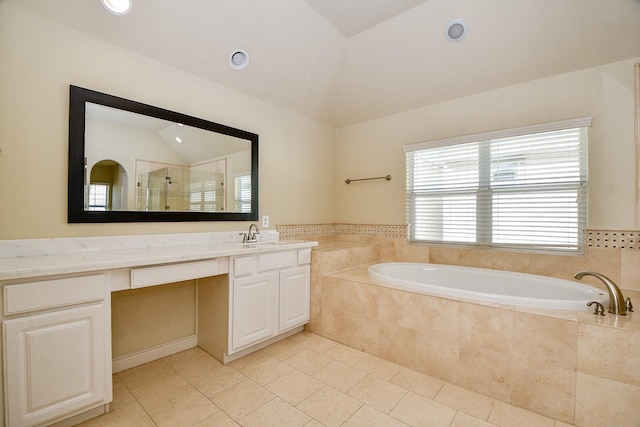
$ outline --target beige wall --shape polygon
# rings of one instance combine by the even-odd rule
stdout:
[[[405,223],[405,158],[402,145],[463,135],[589,116],[594,119],[589,134],[589,228],[635,229],[635,151],[634,128],[634,64],[637,59],[564,74],[454,100],[363,123],[336,129],[336,221],[348,223]],[[346,185],[344,179],[388,175],[393,175],[392,181],[371,181]]]
[[[305,222],[329,222],[333,220],[334,202],[333,189],[327,177],[333,176],[334,153],[333,128],[280,108],[89,37],[0,2],[0,181],[0,239],[216,231],[245,229],[246,223],[67,224],[68,91],[71,84],[127,98],[251,131],[260,134],[260,214],[269,214],[271,224]],[[240,73],[238,78],[248,78]]]

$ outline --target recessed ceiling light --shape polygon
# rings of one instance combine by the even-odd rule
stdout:
[[[118,15],[124,15],[128,13],[131,9],[131,0],[100,0],[101,3],[106,10],[113,14]]]
[[[242,50],[237,50],[232,52],[229,58],[229,62],[231,67],[235,70],[242,70],[246,68],[249,62],[249,56],[246,51]]]
[[[466,37],[468,30],[468,26],[465,20],[461,19],[453,19],[447,23],[445,31],[445,35],[448,40],[453,42],[462,40]]]

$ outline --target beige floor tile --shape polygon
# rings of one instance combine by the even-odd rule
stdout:
[[[363,352],[339,343],[338,343],[323,353],[326,355],[344,363],[348,365],[355,365],[367,356],[367,354]]]
[[[80,425],[83,427],[129,427],[133,426],[140,427],[153,427],[155,424],[139,403],[135,402],[121,409],[91,420]]]
[[[336,342],[311,332],[301,332],[288,338],[290,340],[306,347],[315,351],[322,353],[326,351],[332,347],[336,345]]]
[[[174,373],[174,374],[161,378],[149,383],[144,384],[139,387],[131,389],[131,392],[146,411],[184,395],[194,390],[194,387],[179,375]]]
[[[297,407],[327,427],[338,426],[342,424],[354,414],[355,414],[363,403],[329,386],[325,386],[299,404]]]
[[[299,370],[309,375],[312,375],[335,360],[330,357],[316,351],[310,349],[306,349],[285,360],[286,363]]]
[[[343,427],[371,427],[375,426],[386,427],[406,427],[406,424],[368,405],[364,405],[350,418],[343,425]]]
[[[240,425],[234,421],[226,414],[222,411],[219,411],[200,422],[194,425],[193,427],[237,427]]]
[[[170,363],[171,368],[186,379],[189,380],[197,377],[209,370],[222,366],[222,363],[215,359],[204,351],[200,352],[194,352],[190,354],[190,356],[181,358]]]
[[[118,373],[117,375],[122,382],[130,389],[135,388],[158,379],[176,373],[170,367],[169,365],[162,360],[157,360]]]
[[[250,366],[255,363],[259,360],[271,356],[261,351],[256,351],[233,361],[226,365],[229,366],[240,371],[245,368]]]
[[[401,387],[428,398],[433,399],[445,383],[444,381],[410,369],[402,368],[394,377],[390,379],[390,382]]]
[[[243,427],[301,427],[307,424],[312,419],[308,415],[297,409],[293,406],[277,397],[247,415],[238,421]]]
[[[298,404],[324,386],[323,383],[296,369],[292,369],[291,371],[266,385],[267,389],[292,405]]]
[[[414,427],[448,427],[456,414],[456,410],[409,391],[407,394],[389,414],[389,415]]]
[[[290,365],[284,363],[273,357],[267,355],[267,356],[259,359],[247,366],[241,366],[238,370],[245,375],[261,385],[265,385],[285,374],[293,369]]]
[[[464,412],[475,417],[483,420],[487,420],[493,406],[494,399],[488,397],[478,393],[447,383],[443,386],[434,399],[435,401]]]
[[[202,394],[209,398],[247,379],[247,377],[235,369],[228,366],[220,366],[220,367],[209,370],[197,377],[191,378],[190,381]]]
[[[198,355],[205,354],[209,354],[204,350],[199,347],[194,347],[187,350],[176,353],[162,358],[162,360],[170,366],[179,361],[183,359],[192,357]]]
[[[503,427],[554,427],[554,420],[524,409],[520,408],[499,401],[495,401],[494,405],[488,420],[491,423]]]
[[[120,381],[116,381],[113,385],[113,400],[110,405],[110,410],[113,411],[123,408],[136,401],[135,397],[131,393],[127,388],[125,384]]]
[[[367,355],[355,365],[355,367],[368,373],[387,381],[396,375],[402,368],[401,366],[377,357],[371,355]]]
[[[199,392],[195,390],[178,398],[156,407],[149,410],[149,414],[159,427],[191,426],[207,418],[213,414],[219,411],[219,408]]]
[[[324,425],[316,420],[313,419],[307,423],[304,427],[325,427]]]
[[[496,427],[493,425],[486,421],[472,416],[461,411],[458,411],[454,419],[449,427]]]
[[[376,409],[385,413],[389,413],[402,398],[407,394],[407,390],[371,375],[368,375],[348,391],[349,395],[367,404]]]
[[[288,339],[284,339],[273,344],[261,350],[265,353],[281,361],[286,359],[298,353],[306,348],[302,345]]]
[[[354,386],[365,377],[367,373],[344,363],[339,361],[333,361],[328,365],[321,369],[313,375],[313,377],[338,390],[346,392]]]
[[[233,419],[237,421],[248,414],[274,398],[276,396],[252,380],[246,380],[210,398],[215,404],[229,415]]]

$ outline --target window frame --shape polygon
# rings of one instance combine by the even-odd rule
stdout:
[[[584,231],[587,226],[588,157],[587,152],[588,139],[587,130],[591,123],[591,117],[583,118],[476,134],[406,145],[402,148],[406,155],[406,198],[407,220],[409,224],[409,240],[413,243],[461,247],[490,248],[532,252],[556,253],[561,252],[584,253]],[[545,183],[540,185],[524,186],[515,184],[499,186],[494,185],[500,180],[492,179],[493,158],[485,151],[491,148],[480,148],[484,145],[488,146],[504,138],[521,137],[580,128],[580,141],[578,157],[579,181],[568,180],[557,183]],[[576,242],[551,244],[552,238],[545,242],[530,242],[526,243],[504,242],[508,240],[502,237],[502,242],[494,236],[495,227],[492,223],[500,218],[492,208],[496,195],[513,194],[525,195],[543,191],[547,194],[552,194],[559,189],[564,191],[564,196],[568,201],[574,193],[578,203],[575,211],[576,219]],[[420,187],[420,177],[416,178],[414,174],[422,172],[414,163],[414,155],[419,157],[419,152],[432,149],[465,148],[465,143],[472,154],[470,158],[477,163],[477,181],[457,186],[455,194],[451,190],[454,186],[428,190],[414,191],[414,185]],[[443,222],[463,219],[465,230],[458,236],[458,240],[445,237],[447,229],[454,226],[431,227],[429,219],[423,216],[433,214]],[[454,195],[468,196],[478,201],[470,203],[459,202],[461,206],[467,207],[468,211],[447,216],[443,213],[446,208],[456,209],[455,206],[436,200],[448,195],[454,204]],[[429,204],[435,199],[435,212],[423,207],[425,203]],[[431,232],[440,234],[439,238],[424,238]],[[504,170],[505,176],[508,180],[509,171]],[[525,229],[526,221],[522,222],[521,229]],[[460,237],[466,233],[466,240]],[[431,182],[438,183],[437,179]]]

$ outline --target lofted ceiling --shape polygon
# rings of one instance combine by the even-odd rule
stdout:
[[[1,0],[89,35],[255,97],[336,126],[352,124],[456,98],[544,77],[640,56],[640,0],[236,0],[134,0],[131,12],[123,17],[108,14],[98,0]],[[468,35],[460,42],[448,42],[445,37],[445,25],[454,18],[466,19],[469,27]],[[229,68],[229,56],[235,49],[244,49],[250,56],[249,66],[240,72]]]

